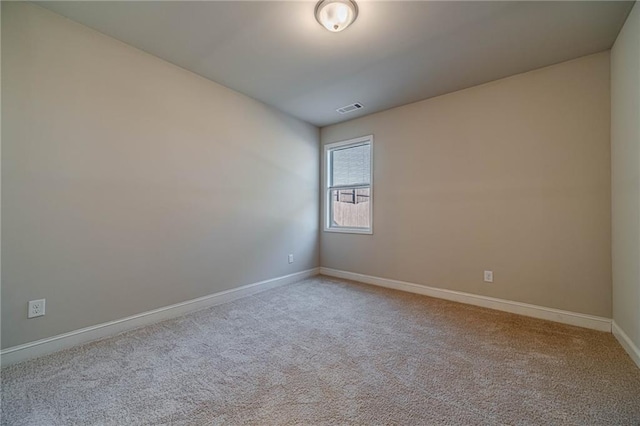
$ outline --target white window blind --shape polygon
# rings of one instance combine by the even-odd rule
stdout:
[[[332,158],[331,161],[332,166],[331,171],[332,173],[330,186],[335,187],[352,186],[369,185],[371,173],[371,154],[370,143],[360,145],[347,147],[331,151]]]

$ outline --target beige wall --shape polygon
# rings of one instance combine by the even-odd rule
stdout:
[[[640,7],[636,3],[612,49],[611,55],[612,103],[611,143],[612,147],[612,210],[613,297],[613,319],[638,348],[640,348]]]
[[[2,347],[4,348],[255,282],[318,266],[318,129],[289,117],[244,96],[31,4],[2,3],[2,295]],[[47,316],[36,319],[26,319],[28,299],[47,298]],[[294,253],[296,262],[289,266],[286,254]]]
[[[606,317],[611,317],[610,118],[609,55],[608,51],[321,129],[322,144],[374,133],[374,236],[321,233],[321,266]],[[494,284],[483,283],[484,270],[494,270]]]

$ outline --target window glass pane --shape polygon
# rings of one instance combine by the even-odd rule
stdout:
[[[331,227],[337,227],[362,228],[370,228],[370,216],[369,212],[370,206],[370,188],[360,188],[358,189],[348,189],[332,190],[330,195],[331,201]]]
[[[331,186],[337,186],[370,184],[370,169],[371,163],[370,158],[370,144],[366,144],[344,148],[339,148],[332,151],[332,158],[331,163],[332,167]]]

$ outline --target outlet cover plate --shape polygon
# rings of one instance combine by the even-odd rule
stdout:
[[[493,272],[491,271],[484,271],[484,281],[487,282],[492,283],[493,281]]]
[[[46,299],[40,299],[38,300],[33,300],[28,302],[28,318],[40,317],[45,315],[45,307]]]

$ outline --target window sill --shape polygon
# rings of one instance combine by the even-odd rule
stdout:
[[[370,229],[350,228],[324,228],[324,232],[338,233],[359,234],[368,235],[372,235],[374,230]]]

